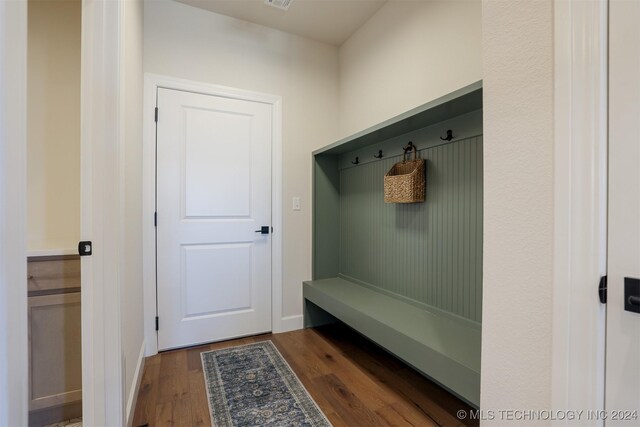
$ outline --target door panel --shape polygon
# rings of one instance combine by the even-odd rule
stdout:
[[[183,246],[183,263],[181,283],[184,304],[183,311],[183,318],[207,315],[212,315],[250,309],[252,285],[251,280],[251,243],[238,243],[236,244],[202,245],[195,245]],[[228,277],[230,282],[222,281],[210,282],[209,278],[217,276]]]
[[[251,157],[251,135],[252,117],[231,112],[210,111],[190,108],[185,108],[186,135],[185,140],[185,180],[184,184],[186,217],[249,217],[251,197],[251,163],[245,160]],[[210,138],[215,135],[216,143],[212,145]]]
[[[617,410],[636,411],[636,417],[630,420],[616,420],[611,417],[607,420],[606,425],[638,425],[640,421],[640,324],[640,314],[625,311],[624,277],[640,278],[640,26],[640,1],[612,0],[610,4],[609,91],[609,177],[608,274],[606,381],[606,408],[609,412]]]
[[[159,328],[158,342],[160,350],[271,331],[271,238],[254,231],[271,224],[271,106],[263,103],[164,89],[158,89],[157,157],[157,272]]]

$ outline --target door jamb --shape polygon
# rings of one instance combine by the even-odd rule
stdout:
[[[599,278],[606,273],[607,197],[607,32],[608,24],[607,1],[554,0],[555,134],[555,163],[554,167],[555,193],[553,342],[552,351],[552,407],[557,410],[592,410],[604,409],[604,355],[606,307],[600,304],[597,293]],[[554,425],[566,425],[568,421],[554,421]]]
[[[5,238],[7,253],[0,247],[0,311],[2,320],[11,323],[0,330],[0,351],[7,356],[0,363],[0,425],[28,425],[28,407],[27,285],[26,276],[26,108],[27,0],[0,3],[0,89],[0,230]],[[89,197],[84,210],[89,219],[83,226],[82,235],[91,237],[102,246],[96,252],[103,253],[103,258],[83,262],[91,267],[86,275],[83,267],[82,317],[83,419],[87,425],[123,425],[124,419],[121,370],[119,300],[117,270],[101,268],[105,266],[117,266],[118,248],[114,239],[105,242],[100,238],[116,228],[107,218],[118,206],[96,212]],[[82,143],[88,159],[99,150],[119,145],[118,96],[111,96],[110,89],[120,88],[120,47],[122,7],[121,1],[82,0],[82,81],[81,85]],[[88,161],[83,164],[83,195],[104,199],[102,191],[92,191],[107,188],[111,178],[119,174],[117,149],[106,160],[94,162],[102,167],[96,171]],[[117,195],[117,189],[112,188],[108,195]],[[10,41],[10,46],[2,41]]]
[[[155,202],[155,146],[156,134],[155,111],[158,88],[165,88],[264,103],[272,105],[272,188],[271,192],[272,224],[275,232],[271,234],[272,244],[272,329],[274,333],[283,331],[282,300],[282,237],[283,233],[282,220],[282,129],[281,96],[267,94],[149,73],[145,73],[144,86],[143,141],[143,271],[144,301],[144,331],[147,357],[158,353],[157,335],[155,324],[157,294],[156,287],[156,230],[154,224]]]
[[[93,256],[81,258],[82,278],[82,378],[83,422],[87,425],[125,425],[125,400],[121,331],[120,291],[121,281],[121,251],[124,234],[123,212],[124,200],[124,184],[122,177],[123,134],[122,129],[122,58],[124,7],[124,1],[82,0],[81,119],[81,240],[93,240]]]
[[[27,0],[0,2],[0,235],[2,239],[0,246],[0,354],[4,354],[0,359],[0,425],[27,425],[28,415],[28,358],[27,329],[26,198],[27,96]]]

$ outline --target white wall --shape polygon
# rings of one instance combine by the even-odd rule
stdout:
[[[27,220],[27,244],[29,250],[67,249],[76,247],[79,240],[80,224],[80,81],[81,0],[28,0],[28,167],[27,192],[28,215]]]
[[[483,6],[484,118],[484,247],[482,367],[481,407],[486,410],[511,409],[551,409],[552,286],[553,278],[553,161],[554,144],[553,63],[553,5],[551,0],[530,1],[526,0],[511,1],[485,0]]]
[[[24,426],[28,424],[28,365],[27,332],[26,235],[26,151],[27,141],[26,128],[27,104],[26,100],[27,88],[27,12],[26,1],[0,1],[0,8],[0,356],[0,426]]]
[[[338,62],[337,48],[286,33],[166,0],[154,0],[145,2],[145,25],[144,70],[148,72],[282,96],[283,124],[283,216],[284,230],[275,230],[283,233],[283,317],[302,316],[302,281],[311,278],[311,151],[334,141],[337,137],[338,83]],[[297,212],[291,210],[292,196],[301,196],[302,210]],[[294,317],[284,326],[302,327],[302,317]]]
[[[348,136],[474,82],[482,79],[482,59],[481,0],[446,0],[412,1],[390,0],[366,23],[340,47],[340,136]]]
[[[124,167],[124,249],[122,253],[121,313],[122,329],[122,351],[124,359],[126,402],[127,416],[135,407],[134,397],[137,391],[136,375],[143,349],[144,337],[142,270],[143,265],[142,256],[142,136],[143,72],[144,4],[142,0],[128,0],[124,2],[123,41],[123,53],[124,61],[123,70],[122,105],[124,141],[123,163]]]

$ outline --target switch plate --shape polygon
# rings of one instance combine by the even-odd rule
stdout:
[[[299,211],[301,210],[300,197],[293,197],[292,202],[292,207],[294,211]]]

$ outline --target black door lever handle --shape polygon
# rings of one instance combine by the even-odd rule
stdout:
[[[640,313],[640,279],[634,278],[624,277],[624,310],[629,312]]]
[[[268,226],[261,226],[261,229],[259,230],[255,230],[255,233],[260,233],[264,235],[265,234],[269,234],[270,230],[270,227]]]

